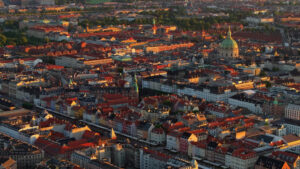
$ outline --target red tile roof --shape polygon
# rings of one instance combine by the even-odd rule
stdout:
[[[243,159],[243,160],[251,158],[254,158],[256,155],[255,151],[245,148],[239,148],[235,150],[234,150],[232,154],[232,156],[233,156]]]
[[[172,157],[168,155],[160,152],[158,151],[147,149],[143,148],[145,149],[143,149],[145,153],[151,154],[154,158],[164,161],[167,161]]]
[[[191,144],[197,146],[198,148],[202,148],[205,149],[207,145],[206,142],[200,141],[198,142],[191,142]]]
[[[271,157],[279,158],[280,160],[285,161],[289,163],[295,163],[295,162],[300,156],[296,154],[289,152],[280,151],[276,151],[272,153]]]
[[[100,137],[100,134],[92,131],[86,130],[83,135],[82,138],[85,139],[90,139],[98,137]]]
[[[155,128],[151,131],[154,133],[159,134],[163,134],[164,132],[165,131],[161,128]]]

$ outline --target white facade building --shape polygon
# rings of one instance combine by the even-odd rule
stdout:
[[[61,66],[69,67],[74,68],[79,68],[83,65],[79,63],[80,58],[76,57],[66,56],[61,56],[63,57],[59,57],[55,59],[55,64]]]
[[[167,162],[167,156],[165,160],[163,156],[161,157],[163,158],[154,158],[158,156],[154,153],[156,152],[149,153],[144,151],[146,150],[140,149],[140,169],[153,169],[166,168]]]
[[[290,104],[289,103],[287,107],[286,105],[285,112],[285,118],[295,120],[300,120],[300,105]]]
[[[256,162],[258,158],[259,157],[255,154],[251,155],[248,156],[245,152],[245,154],[242,154],[243,152],[241,154],[241,156],[232,155],[228,154],[225,155],[225,165],[231,168],[232,169],[245,169],[254,168]],[[246,157],[247,156],[249,157]]]
[[[151,133],[150,141],[157,142],[155,143],[161,144],[165,142],[166,141],[166,137],[165,133],[162,128],[156,128],[152,130]]]
[[[179,137],[178,137],[174,135],[167,134],[166,141],[166,148],[170,150],[174,150],[179,151]]]
[[[242,107],[247,109],[252,112],[257,114],[261,114],[263,113],[262,108],[262,104],[264,104],[257,101],[247,98],[243,97],[244,98],[234,97],[236,96],[232,97],[228,99],[228,103],[231,105]]]
[[[189,156],[194,157],[200,157],[204,158],[205,156],[205,152],[206,150],[204,145],[202,148],[202,146],[196,143],[192,143],[190,144],[189,145]]]
[[[114,146],[113,157],[113,164],[117,165],[119,167],[124,167],[125,165],[125,149],[123,149],[122,145],[118,144]]]
[[[249,23],[259,24],[262,23],[274,23],[274,18],[266,18],[252,17],[246,17],[246,21]]]
[[[223,91],[225,92],[218,93],[215,93],[210,90],[212,89],[206,88],[196,88],[198,87],[193,88],[188,86],[182,88],[178,88],[175,84],[171,85],[164,84],[163,81],[167,79],[162,79],[160,80],[156,79],[154,80],[143,80],[142,83],[142,87],[163,92],[176,94],[179,95],[184,95],[191,96],[204,99],[208,101],[214,101],[212,102],[221,101],[228,102],[228,98],[237,93],[229,89]]]
[[[300,125],[293,124],[289,123],[285,123],[283,124],[286,128],[286,134],[295,134],[299,136],[300,136]]]

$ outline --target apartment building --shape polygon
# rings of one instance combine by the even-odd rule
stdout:
[[[286,106],[285,111],[285,118],[295,120],[300,120],[300,105],[292,104],[288,104],[288,106]]]

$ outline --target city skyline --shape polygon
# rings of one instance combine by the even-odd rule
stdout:
[[[199,169],[300,169],[300,59],[300,0],[98,0],[0,0],[0,169]]]

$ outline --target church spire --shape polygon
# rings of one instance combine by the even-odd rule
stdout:
[[[156,35],[157,31],[156,21],[154,17],[153,19],[153,28],[152,26],[153,35]]]
[[[231,31],[230,24],[228,28],[227,38],[229,39],[233,38],[231,36]]]
[[[138,81],[135,73],[134,75],[134,81],[133,86],[135,90],[135,91],[138,95],[139,92],[138,83]]]
[[[111,130],[111,131],[110,135],[112,140],[116,140],[117,138],[117,137],[112,127]]]
[[[194,169],[198,169],[198,163],[194,158],[191,163],[192,164],[192,168]]]

